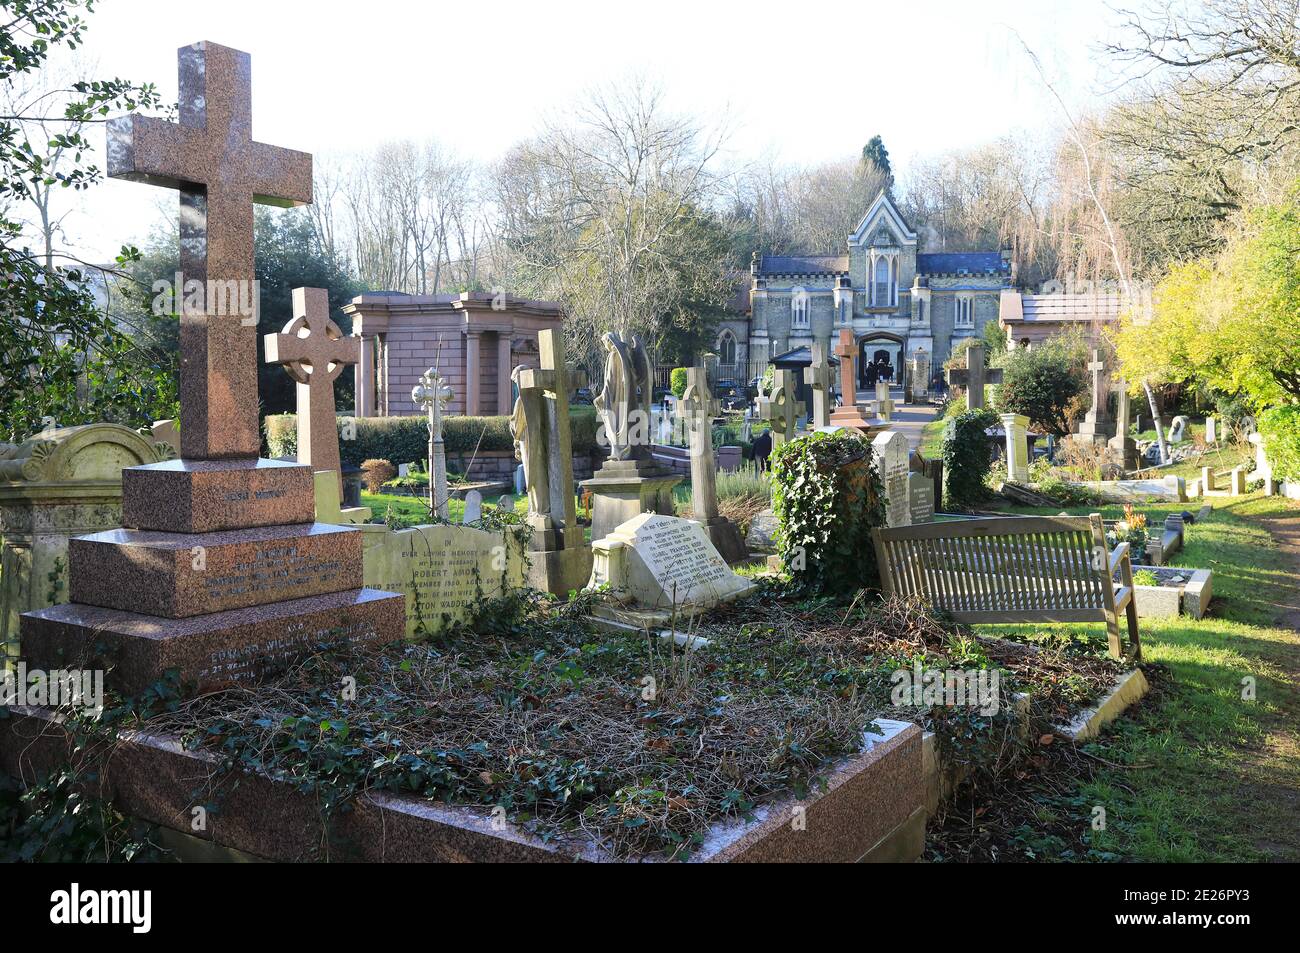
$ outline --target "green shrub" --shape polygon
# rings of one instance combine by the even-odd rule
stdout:
[[[687,387],[687,369],[683,367],[676,367],[671,371],[670,380],[670,389],[674,396],[681,400]]]
[[[814,432],[778,447],[771,456],[774,510],[779,522],[778,554],[798,589],[811,593],[832,594],[880,585],[871,528],[884,524],[883,486],[872,462],[871,444],[858,432],[848,430],[833,432]]]
[[[1066,335],[1043,342],[1029,349],[1019,348],[1007,352],[1002,361],[1003,377],[997,396],[997,406],[1003,412],[1023,414],[1039,430],[1063,436],[1069,433],[1072,419],[1079,410],[1083,396],[1088,390],[1086,366],[1089,360],[1087,347],[1082,338],[1076,335]]]
[[[1300,405],[1288,405],[1264,411],[1258,419],[1258,429],[1264,441],[1265,452],[1275,479],[1300,480]]]
[[[978,504],[985,496],[985,480],[991,469],[994,457],[993,445],[985,431],[999,424],[998,415],[988,408],[961,411],[949,420],[944,438],[942,452],[944,467],[944,506],[950,509],[964,509]]]
[[[719,501],[740,497],[759,497],[770,498],[772,490],[770,473],[766,472],[759,472],[753,464],[739,466],[735,471],[719,471],[716,477],[716,490]]]
[[[388,459],[372,458],[362,462],[363,479],[369,492],[373,494],[379,493],[383,484],[397,475],[397,469]]]
[[[360,465],[365,459],[380,458],[402,463],[425,460],[428,454],[427,417],[421,416],[338,418],[340,433],[340,458],[345,465]],[[509,418],[504,416],[452,416],[443,419],[443,433],[446,451],[450,454],[471,454],[475,451],[513,451],[513,441],[509,429]],[[296,455],[296,414],[266,416],[264,428],[268,454],[272,457],[291,457]],[[596,448],[596,413],[593,407],[580,406],[569,409],[574,453],[589,453]],[[355,432],[345,435],[344,429],[353,427]]]

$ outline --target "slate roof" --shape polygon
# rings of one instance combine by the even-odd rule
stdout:
[[[773,365],[780,369],[792,369],[796,367],[807,367],[812,365],[812,351],[809,346],[804,345],[771,358],[768,363]],[[838,359],[829,355],[826,362],[831,366],[838,366]]]
[[[1119,294],[1026,294],[1020,296],[1023,320],[1054,321],[1115,321],[1125,306],[1125,299]]]
[[[760,262],[759,274],[846,274],[850,265],[848,255],[803,255],[781,256],[763,255]]]
[[[918,274],[932,275],[947,274],[956,274],[964,271],[972,275],[983,274],[1009,274],[1009,264],[1002,259],[1000,252],[978,252],[974,253],[949,253],[917,254],[916,259],[916,270]]]

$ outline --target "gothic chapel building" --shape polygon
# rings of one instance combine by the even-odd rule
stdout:
[[[985,322],[998,322],[1000,291],[1013,283],[1009,251],[918,254],[918,237],[883,190],[847,240],[847,253],[779,256],[755,254],[751,269],[749,314],[722,321],[716,345],[723,376],[742,379],[761,373],[767,362],[801,346],[823,342],[830,354],[843,328],[853,329],[857,347],[856,369],[860,388],[866,387],[866,365],[884,359],[899,381],[904,363],[920,355],[935,369],[950,355],[954,341],[981,334]]]

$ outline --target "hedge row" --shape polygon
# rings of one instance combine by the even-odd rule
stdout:
[[[386,459],[395,464],[424,460],[428,452],[427,417],[412,416],[358,418],[339,417],[340,454],[343,464],[358,466],[366,459]],[[514,448],[507,416],[452,416],[443,419],[443,432],[446,451],[450,454],[468,454],[476,451],[510,451]],[[296,414],[282,414],[265,417],[264,430],[268,455],[272,457],[296,457]],[[577,453],[592,452],[597,448],[595,408],[579,406],[570,409],[573,452]],[[345,428],[355,427],[355,432],[345,434]]]

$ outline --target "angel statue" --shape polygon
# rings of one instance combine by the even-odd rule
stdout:
[[[643,457],[648,451],[651,391],[651,372],[648,353],[640,336],[633,336],[630,343],[624,342],[615,332],[606,332],[601,339],[607,351],[604,374],[604,388],[594,401],[610,450],[610,459],[619,461]]]

